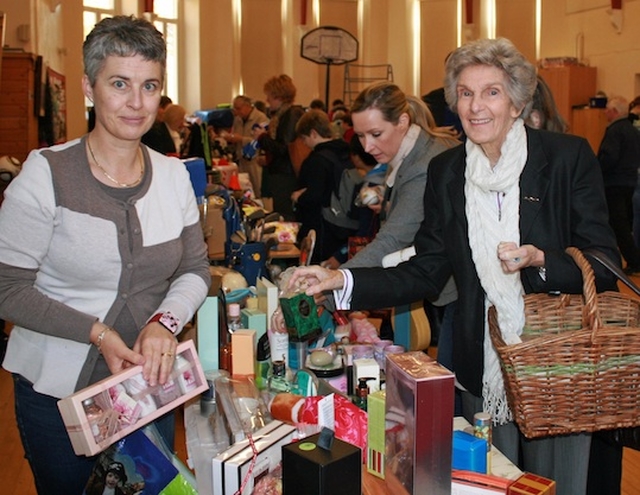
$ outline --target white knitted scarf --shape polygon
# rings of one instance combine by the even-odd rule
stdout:
[[[401,143],[397,153],[388,163],[389,169],[386,180],[387,187],[393,187],[398,170],[406,157],[413,149],[421,131],[421,127],[416,124],[411,124]]]
[[[483,409],[492,415],[494,424],[503,424],[512,420],[512,415],[507,402],[499,359],[492,345],[488,329],[487,310],[492,305],[497,308],[499,326],[506,344],[521,342],[519,337],[524,326],[524,309],[523,290],[519,273],[505,274],[497,255],[498,243],[505,241],[520,244],[519,223],[519,180],[527,158],[527,148],[526,133],[522,119],[517,119],[509,131],[501,148],[501,156],[493,168],[481,147],[470,140],[465,141],[467,154],[465,177],[466,214],[468,221],[468,234],[472,257],[481,284],[485,292],[483,397]]]

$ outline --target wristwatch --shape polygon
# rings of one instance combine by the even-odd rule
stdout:
[[[168,311],[164,311],[166,312],[156,314],[149,319],[147,323],[158,322],[162,325],[174,335],[178,332],[180,324],[180,320],[174,315]]]

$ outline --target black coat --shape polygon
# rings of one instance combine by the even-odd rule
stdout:
[[[460,295],[454,322],[454,368],[458,381],[476,396],[481,396],[484,360],[483,349],[485,323],[484,306],[485,295],[476,273],[469,245],[464,193],[466,158],[464,144],[436,156],[431,162],[424,200],[425,218],[415,238],[417,256],[393,269],[354,269],[353,309],[388,307],[437,296],[452,273]],[[598,248],[620,263],[615,238],[608,224],[608,215],[601,175],[596,158],[585,140],[574,136],[527,129],[528,158],[520,179],[520,244],[531,244],[545,251],[546,283],[540,277],[536,268],[530,267],[521,271],[522,284],[526,293],[548,292],[554,290],[570,293],[582,293],[581,272],[564,250],[569,246]],[[595,266],[598,290],[616,290],[616,281],[603,267]]]
[[[180,150],[176,150],[175,143],[165,123],[161,122],[156,122],[142,137],[141,142],[162,154],[176,153]]]
[[[621,118],[609,124],[606,130],[598,152],[598,158],[602,171],[605,187],[615,186],[623,186],[634,188],[638,180],[638,169],[640,165],[640,132],[634,126],[631,120],[627,118]]]

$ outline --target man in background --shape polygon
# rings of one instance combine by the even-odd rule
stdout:
[[[255,197],[260,197],[261,186],[262,182],[262,168],[258,163],[258,154],[254,152],[253,156],[243,153],[243,148],[254,139],[252,131],[254,125],[263,126],[268,125],[269,119],[265,114],[254,107],[250,98],[243,95],[239,95],[234,98],[232,105],[232,109],[234,116],[232,131],[231,133],[222,133],[224,138],[235,146],[235,156],[239,163],[239,172],[244,172],[249,174]]]
[[[640,164],[640,134],[629,119],[629,102],[621,96],[614,96],[608,100],[605,112],[606,117],[609,123],[598,151],[598,157],[602,171],[609,214],[609,222],[615,234],[619,249],[627,264],[625,270],[629,274],[640,273],[640,249],[635,245],[632,234],[633,211],[632,204],[633,193],[638,180],[638,168]]]

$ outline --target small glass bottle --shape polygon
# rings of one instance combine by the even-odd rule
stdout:
[[[272,371],[268,381],[267,387],[269,392],[273,393],[290,392],[291,388],[291,383],[287,380],[286,373],[286,365],[284,360],[278,360],[272,362]]]
[[[229,333],[232,333],[242,328],[241,318],[240,313],[240,304],[236,303],[230,303],[227,308],[228,316],[227,324]]]
[[[88,398],[81,402],[92,433],[96,442],[98,443],[104,440],[101,424],[103,416],[103,411],[95,402],[94,398]]]
[[[371,378],[365,377],[361,377],[358,381],[358,385],[355,392],[354,404],[362,410],[367,411],[369,388],[366,381]]]

